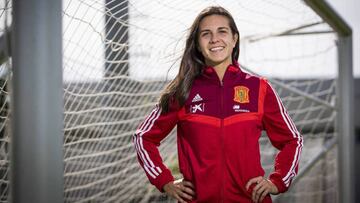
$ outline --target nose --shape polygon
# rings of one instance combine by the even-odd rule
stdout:
[[[211,35],[210,43],[215,43],[219,41],[218,35],[216,33]]]

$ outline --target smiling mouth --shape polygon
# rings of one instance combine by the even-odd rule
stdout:
[[[222,46],[218,47],[215,47],[208,49],[212,52],[216,52],[221,51],[225,48]]]

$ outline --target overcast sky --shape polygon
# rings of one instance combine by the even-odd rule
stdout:
[[[184,39],[186,31],[198,12],[207,5],[209,1],[178,0],[160,1],[146,1],[130,0],[130,44],[129,49],[130,57],[130,75],[134,78],[155,78],[166,75],[175,58],[181,56],[183,45],[179,39]],[[333,36],[327,35],[308,36],[272,38],[251,44],[242,43],[240,55],[240,63],[250,65],[252,70],[262,75],[267,76],[295,78],[300,77],[333,77],[337,75],[336,60],[336,49]],[[102,79],[104,69],[104,45],[114,42],[104,42],[104,17],[102,1],[94,1],[90,8],[84,1],[64,0],[63,42],[64,50],[64,79],[70,81]],[[300,1],[243,0],[239,1],[231,0],[216,1],[233,13],[242,37],[258,33],[278,33],[308,23],[313,23],[320,20],[313,12],[309,12],[306,7],[302,6]],[[360,78],[360,15],[356,8],[360,8],[360,0],[327,0],[353,28],[353,44],[354,74]],[[176,74],[178,65],[174,65],[169,74],[170,79]],[[168,16],[178,16],[176,18]],[[113,47],[117,47],[115,42]]]
[[[239,62],[259,74],[266,77],[291,78],[331,78],[336,77],[338,69],[336,60],[337,56],[334,34],[327,34],[298,35],[275,37],[268,37],[302,26],[322,21],[314,12],[301,1],[253,0],[246,0],[236,1],[232,0],[212,1],[193,1],[189,0],[159,1],[153,1],[145,3],[134,0],[130,0],[130,15],[131,23],[135,25],[130,28],[130,75],[136,78],[150,78],[163,77],[172,64],[174,58],[181,56],[183,46],[183,39],[186,35],[186,28],[190,26],[197,13],[210,4],[221,5],[230,11],[233,15],[240,31],[241,41]],[[353,12],[344,12],[344,13],[356,15],[355,6],[343,1],[339,0],[335,2],[345,9],[352,9]],[[325,31],[330,29],[325,24],[312,26],[300,31]],[[176,63],[169,73],[170,80],[176,74],[178,65]],[[356,74],[360,73],[358,65],[354,63],[354,69]],[[254,37],[262,39],[254,42],[248,40]],[[358,60],[357,53],[354,53],[354,58]],[[357,37],[354,35],[354,42]],[[138,29],[140,27],[146,29]]]
[[[95,32],[91,27],[84,23],[80,24],[73,20],[72,24],[68,23],[71,18],[65,17],[64,22],[64,48],[65,52],[64,65],[65,63],[64,76],[64,80],[75,80],[100,79],[102,74],[104,61],[103,62],[104,55],[103,47],[104,43],[103,39],[99,40],[99,33],[91,34]],[[327,0],[339,14],[343,17],[345,21],[349,23],[353,30],[353,64],[354,74],[356,77],[360,77],[360,0]],[[93,27],[94,26],[104,27],[100,24],[104,21],[102,13],[89,11],[88,19],[85,19],[86,22],[91,22]],[[76,12],[80,12],[82,10],[76,10],[75,12],[77,2],[83,2],[81,1],[74,1],[64,0],[63,9],[67,9],[67,13],[71,15]],[[174,28],[165,28],[160,31],[174,30],[179,28],[181,24],[176,24],[183,19],[174,20]],[[260,5],[254,1],[242,0],[241,3],[247,7],[252,8],[250,4]],[[290,72],[296,75],[309,71],[302,71],[301,66],[297,72],[296,67],[294,67]],[[157,54],[164,54],[164,52],[169,53],[174,50],[168,49],[161,49],[162,53],[155,53]],[[156,28],[156,24],[154,21],[164,23],[159,19],[153,19],[152,23]],[[164,63],[167,69],[160,72],[165,72],[172,63]],[[3,28],[4,19],[2,15],[2,19],[0,23],[1,28]],[[237,19],[237,23],[241,24],[243,19]],[[268,8],[262,10],[266,16]],[[190,1],[194,4],[202,1]],[[103,5],[98,5],[100,10],[102,9]],[[68,7],[69,2],[72,2],[72,6]],[[222,1],[223,2],[234,2],[229,0]],[[295,3],[289,3],[289,8]],[[91,69],[91,75],[86,69]],[[176,72],[176,68],[174,68],[170,71]],[[257,53],[251,55],[258,57]],[[151,42],[151,39],[147,39],[147,42]],[[141,50],[144,48],[141,47],[136,50]],[[144,65],[150,65],[147,61]],[[276,71],[272,70],[270,71],[276,74]],[[154,44],[155,48],[159,41]],[[181,2],[185,2],[188,0],[178,1]],[[132,2],[139,2],[137,1],[129,0]],[[245,32],[241,29],[241,34]],[[153,1],[158,3],[161,1]],[[83,18],[83,14],[79,15]],[[1,6],[4,6],[2,1]],[[87,54],[84,54],[84,49]],[[191,15],[191,21],[193,18]],[[182,31],[178,31],[180,34]]]
[[[359,13],[360,7],[360,1],[358,0],[327,0],[338,12],[344,19],[347,23],[349,23],[353,30],[353,57],[354,61],[353,65],[354,69],[354,73],[356,77],[360,77],[360,11]]]

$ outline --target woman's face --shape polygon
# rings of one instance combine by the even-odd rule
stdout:
[[[202,19],[199,26],[198,44],[198,48],[204,57],[206,65],[215,67],[221,65],[227,66],[232,63],[232,51],[235,46],[238,39],[238,35],[232,33],[229,25],[229,21],[227,17],[220,15],[211,15]]]

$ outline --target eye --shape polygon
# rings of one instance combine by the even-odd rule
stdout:
[[[225,30],[220,30],[219,32],[224,34],[227,33],[227,30],[223,29]]]
[[[210,35],[209,34],[209,32],[202,32],[200,36],[203,37]]]

